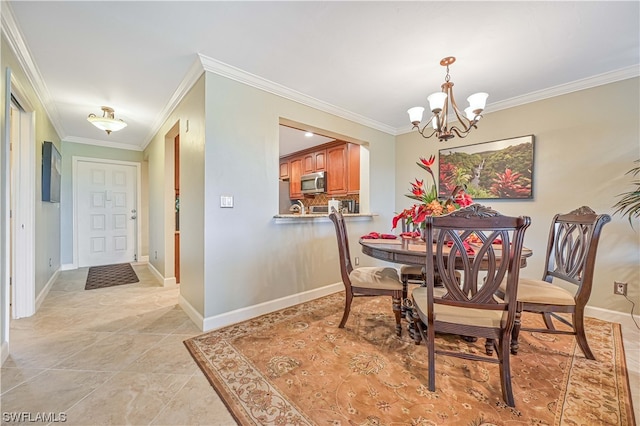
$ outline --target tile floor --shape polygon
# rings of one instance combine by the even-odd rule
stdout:
[[[62,272],[36,315],[11,322],[10,355],[1,370],[2,424],[8,424],[3,413],[64,413],[68,425],[232,425],[236,424],[187,351],[182,342],[200,332],[177,304],[179,294],[177,288],[163,288],[144,265],[135,265],[141,283],[88,291],[83,290],[88,268]],[[631,325],[622,328],[636,416],[640,415],[640,331]]]
[[[135,267],[140,283],[85,291],[87,268],[61,272],[36,316],[12,321],[10,335],[10,355],[1,368],[1,386],[2,424],[8,424],[5,413],[65,413],[66,425],[232,425],[236,424],[184,346],[183,340],[201,333],[177,304],[179,293],[177,288],[163,288],[144,264]]]

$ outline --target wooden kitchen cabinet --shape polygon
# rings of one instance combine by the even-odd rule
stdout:
[[[333,147],[327,148],[327,159],[326,170],[327,174],[326,181],[326,189],[327,195],[347,195],[347,180],[348,172],[347,168],[348,164],[347,146],[346,142],[341,144]]]
[[[348,158],[347,191],[348,194],[359,194],[360,184],[360,145],[351,143],[347,143],[347,148]]]
[[[287,160],[282,160],[280,161],[279,176],[281,180],[289,179],[289,161]]]
[[[302,175],[303,165],[303,157],[296,157],[298,158],[291,159],[289,163],[290,194],[290,199],[298,199],[303,198],[300,179]]]
[[[303,156],[303,167],[302,174],[307,174],[314,173],[316,170],[315,163],[316,165],[315,157],[315,153],[308,153]]]
[[[313,154],[315,159],[315,171],[325,171],[326,169],[326,149],[322,149],[322,150],[315,151]]]

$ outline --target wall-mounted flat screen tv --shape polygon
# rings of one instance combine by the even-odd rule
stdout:
[[[56,203],[60,203],[61,175],[61,155],[53,143],[45,141],[43,144],[42,161],[42,201]]]

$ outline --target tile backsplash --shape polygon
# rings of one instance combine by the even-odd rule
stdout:
[[[329,200],[333,199],[341,201],[352,200],[359,204],[359,195],[355,194],[343,196],[333,196],[325,194],[318,194],[312,197],[307,197],[301,200],[307,209],[312,206],[327,206]]]

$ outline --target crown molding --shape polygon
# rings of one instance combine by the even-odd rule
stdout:
[[[379,122],[328,103],[304,94],[253,74],[247,72],[235,67],[209,57],[199,54],[204,70],[239,82],[299,103],[363,125],[383,132],[389,134],[394,135],[397,130],[393,127]]]
[[[29,49],[15,20],[13,12],[9,3],[2,0],[2,13],[0,13],[1,22],[0,26],[13,53],[16,57],[38,99],[43,106],[46,113],[53,126],[62,140],[66,134],[51,95],[33,59]]]
[[[148,145],[164,123],[168,120],[171,113],[179,104],[189,91],[196,83],[205,70],[200,60],[201,59],[196,59],[190,67],[178,87],[172,95],[169,101],[158,115],[151,128],[152,129],[145,139],[142,149],[144,150]]]
[[[136,151],[143,151],[144,148],[142,148],[139,146],[130,144],[114,142],[107,141],[103,140],[79,137],[74,136],[70,136],[63,139],[63,142],[68,142],[89,145],[98,146],[108,148],[122,149]]]
[[[635,65],[575,81],[568,83],[555,86],[520,96],[493,103],[487,105],[484,115],[499,111],[571,93],[640,76],[640,65]],[[410,124],[397,129],[395,135],[409,133],[413,131],[413,126]],[[448,117],[450,122],[458,121],[454,117]]]

